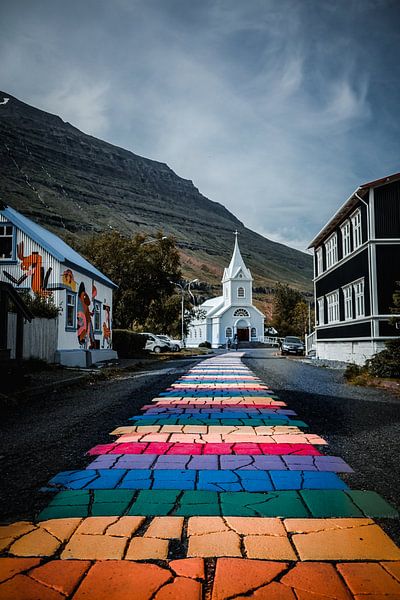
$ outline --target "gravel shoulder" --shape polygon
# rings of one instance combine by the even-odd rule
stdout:
[[[0,519],[4,522],[20,519],[32,519],[48,502],[50,495],[39,491],[53,475],[60,471],[85,468],[93,458],[84,455],[95,444],[110,442],[109,432],[118,426],[125,424],[128,418],[139,412],[140,408],[154,397],[200,359],[170,362],[157,369],[140,373],[122,372],[119,378],[104,381],[84,381],[69,389],[47,392],[30,399],[24,398],[17,405],[7,406],[0,421]]]

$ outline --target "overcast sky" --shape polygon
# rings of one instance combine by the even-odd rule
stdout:
[[[55,113],[84,131],[141,155],[167,163],[178,175],[192,180],[204,195],[227,206],[247,226],[272,239],[304,250],[314,235],[360,183],[400,171],[400,0],[68,0],[0,0],[0,89],[42,109]]]

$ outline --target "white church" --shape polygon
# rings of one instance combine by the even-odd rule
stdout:
[[[225,268],[222,280],[222,296],[210,299],[199,306],[201,318],[192,321],[186,341],[187,347],[196,347],[202,342],[208,341],[214,349],[222,345],[226,345],[228,339],[233,340],[236,333],[239,341],[263,342],[264,338],[264,314],[252,304],[252,285],[253,279],[250,271],[246,266],[241,255],[237,237],[239,233],[235,232],[235,244],[233,254],[228,268]]]

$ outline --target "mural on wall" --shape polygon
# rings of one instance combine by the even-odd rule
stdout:
[[[91,301],[85,289],[85,285],[81,281],[78,292],[78,304],[77,321],[78,327],[77,334],[79,343],[82,347],[86,348],[89,343],[89,349],[95,349],[95,341],[94,330],[92,320],[93,312],[90,311],[90,307]]]
[[[74,278],[73,270],[69,269],[65,269],[65,270],[62,274],[62,284],[67,288],[72,290],[70,291],[76,292],[77,286],[77,284]]]
[[[43,259],[41,254],[37,251],[33,251],[28,255],[24,256],[24,242],[22,241],[17,246],[17,258],[21,261],[20,266],[21,270],[26,272],[19,278],[14,277],[13,275],[4,270],[3,271],[4,274],[10,281],[18,286],[22,284],[30,275],[31,279],[31,283],[30,286],[32,291],[37,294],[45,297],[50,295],[52,291],[63,289],[62,287],[47,287],[52,270],[50,266],[45,273],[43,265]]]
[[[111,348],[111,321],[110,306],[106,305],[103,305],[103,306],[105,313],[104,321],[102,326],[103,336],[102,344],[102,348]]]

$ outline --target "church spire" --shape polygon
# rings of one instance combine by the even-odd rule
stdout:
[[[251,279],[251,273],[247,268],[241,255],[238,240],[238,232],[237,229],[234,233],[235,237],[235,241],[234,248],[231,260],[229,266],[225,271],[224,276],[224,280],[233,278],[237,276],[240,270],[242,271],[245,278]]]

